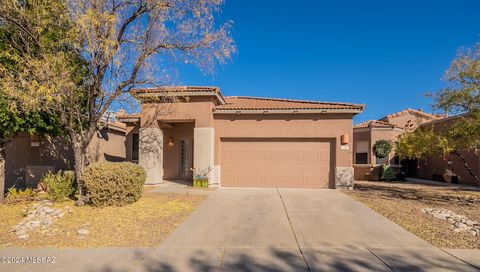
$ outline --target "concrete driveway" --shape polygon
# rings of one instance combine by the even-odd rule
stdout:
[[[56,256],[56,264],[0,264],[0,271],[106,271],[253,271],[479,271],[473,266],[480,267],[480,251],[451,250],[447,252],[434,247],[339,191],[329,190],[222,188],[212,193],[192,215],[158,249],[144,248],[55,249],[18,249],[6,248],[0,249],[0,256]]]
[[[341,192],[332,190],[283,189],[223,188],[213,193],[167,240],[162,247],[151,252],[131,269],[135,271],[478,271],[474,267],[442,250],[434,247]]]

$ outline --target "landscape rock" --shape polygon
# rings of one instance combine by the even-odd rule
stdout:
[[[60,209],[53,208],[53,202],[49,200],[43,200],[35,204],[24,212],[26,216],[17,225],[12,228],[12,232],[16,234],[18,239],[28,239],[28,232],[40,228],[42,233],[46,233],[48,229],[53,223],[64,215],[64,211]]]
[[[29,235],[27,234],[23,234],[16,237],[19,239],[25,240],[28,239]]]
[[[83,236],[85,236],[89,234],[89,230],[85,228],[84,228],[77,230],[77,234]]]
[[[445,209],[425,208],[420,211],[423,213],[425,213],[437,219],[443,220],[447,220],[452,226],[453,232],[466,232],[474,236],[480,236],[480,223],[474,220],[470,219],[465,216],[456,214],[452,211]]]

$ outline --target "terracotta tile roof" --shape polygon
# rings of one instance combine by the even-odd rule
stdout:
[[[122,132],[125,132],[126,130],[126,124],[118,121],[113,121],[115,122],[109,122],[106,126],[107,128],[115,130]]]
[[[461,114],[449,116],[445,115],[439,117],[439,118],[432,120],[431,120],[420,125],[421,126],[430,126],[436,124],[454,121],[454,120],[459,119],[464,117],[468,117],[469,114],[467,113],[461,113]]]
[[[421,110],[417,110],[409,108],[395,113],[390,114],[381,119],[381,120],[385,120],[386,119],[391,118],[402,115],[408,113],[419,115],[429,119],[435,119],[442,118],[442,116],[438,115],[430,114],[425,112]]]
[[[129,114],[124,111],[126,110],[119,110],[116,114],[116,119],[121,122],[134,121],[138,120],[141,118],[141,114],[139,113]]]
[[[206,86],[161,86],[159,87],[146,88],[131,90],[132,94],[152,93],[173,92],[213,92],[211,91],[218,93],[220,88],[216,87]]]
[[[384,121],[373,120],[369,120],[360,123],[354,126],[354,128],[398,128],[397,126]]]
[[[163,86],[159,87],[136,89],[131,91],[131,95],[143,102],[154,100],[158,97],[193,96],[197,95],[200,96],[215,96],[221,103],[225,103],[224,99],[218,87],[206,86]]]
[[[215,110],[287,110],[293,110],[297,109],[302,110],[310,109],[315,110],[356,110],[360,111],[364,109],[364,105],[347,103],[327,102],[313,101],[301,100],[285,99],[269,98],[255,97],[234,96],[230,97],[225,97],[226,104],[215,107]]]

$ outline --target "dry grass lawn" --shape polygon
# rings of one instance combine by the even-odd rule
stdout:
[[[16,238],[15,234],[9,230],[21,221],[25,213],[25,209],[35,204],[34,203],[0,204],[0,212],[2,219],[0,223],[0,247],[99,247],[154,247],[160,245],[167,236],[171,232],[190,215],[197,206],[204,200],[205,196],[174,194],[155,194],[146,192],[138,202],[122,207],[113,207],[97,208],[89,206],[79,207],[74,206],[72,201],[57,203],[53,206],[63,209],[66,205],[73,208],[73,213],[65,213],[64,217],[52,224],[47,233],[43,233],[39,230],[29,232],[29,239],[24,241]],[[84,239],[80,239],[76,231],[85,226],[90,232]]]
[[[458,214],[480,222],[480,191],[474,191],[465,188],[404,183],[366,182],[356,182],[354,190],[345,192],[355,199],[362,202],[369,207],[435,246],[443,248],[460,249],[480,249],[480,237],[471,235],[467,233],[457,233],[452,230],[451,226],[447,221],[436,219],[421,212],[422,208],[443,208],[448,209]]]

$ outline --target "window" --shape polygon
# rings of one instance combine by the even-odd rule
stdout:
[[[359,141],[355,143],[355,163],[358,164],[368,164],[368,160],[369,152],[368,153],[369,147],[369,142],[367,141]]]
[[[355,156],[355,163],[358,164],[368,164],[368,153],[356,153]]]
[[[188,177],[191,171],[191,155],[190,140],[186,139],[182,139],[180,142],[180,148],[181,146],[180,155],[180,176],[184,177]]]
[[[138,161],[139,159],[139,135],[138,133],[134,133],[133,135],[132,133],[132,161]]]

